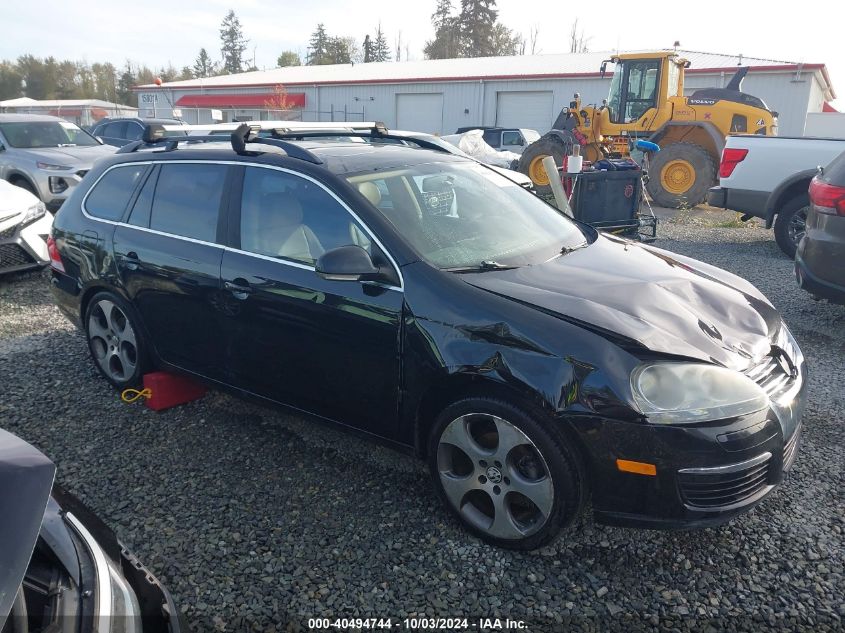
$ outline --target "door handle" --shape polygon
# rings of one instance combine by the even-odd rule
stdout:
[[[224,282],[224,288],[232,293],[235,298],[243,300],[247,298],[252,291],[252,289],[248,282],[242,279],[237,279],[232,282],[228,281]]]
[[[130,251],[123,256],[123,262],[124,268],[129,270],[134,271],[138,269],[140,265],[140,260],[138,256],[134,251]]]

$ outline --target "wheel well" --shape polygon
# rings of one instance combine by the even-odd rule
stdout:
[[[85,316],[89,302],[97,293],[104,291],[109,292],[113,292],[109,287],[97,285],[88,288],[84,291],[80,301],[80,320],[82,323],[84,329],[85,325]]]
[[[651,138],[663,148],[670,144],[685,142],[697,145],[705,149],[714,161],[718,164],[720,160],[721,148],[719,148],[710,131],[699,125],[668,125],[663,131]]]
[[[417,455],[424,459],[427,455],[428,435],[435,420],[441,411],[454,402],[469,397],[482,397],[495,398],[507,401],[531,411],[549,411],[549,405],[539,398],[533,399],[527,397],[512,386],[491,379],[469,374],[452,374],[437,382],[428,389],[420,402],[415,419],[415,443]]]
[[[783,206],[792,199],[800,195],[809,195],[808,190],[812,177],[798,180],[792,183],[779,192],[777,197],[773,202],[771,206],[771,217],[777,215]]]
[[[27,183],[37,191],[33,182],[29,178],[24,175],[20,173],[13,173],[8,177],[8,181],[13,184],[22,181]]]

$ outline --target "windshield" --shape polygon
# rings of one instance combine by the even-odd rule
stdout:
[[[17,148],[47,148],[75,146],[95,146],[100,144],[95,138],[74,124],[66,121],[30,121],[28,122],[12,122],[0,123],[0,130],[10,146]]]
[[[574,222],[510,180],[479,164],[467,162],[442,162],[410,166],[387,171],[346,176],[348,181],[373,203],[425,260],[442,269],[484,269],[540,263],[568,250],[586,245],[585,236]]]
[[[617,116],[620,111],[621,105],[621,89],[624,72],[624,63],[620,61],[616,63],[610,86],[607,105],[610,111],[611,121],[618,122]]]

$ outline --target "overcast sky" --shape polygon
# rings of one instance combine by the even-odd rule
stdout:
[[[422,59],[422,45],[433,35],[429,20],[436,0],[275,0],[133,0],[88,0],[82,4],[59,0],[20,1],[0,0],[4,28],[0,43],[0,59],[12,59],[26,53],[95,62],[108,60],[119,66],[128,58],[155,67],[192,65],[201,46],[219,59],[219,24],[230,7],[236,10],[250,44],[248,55],[260,68],[273,67],[280,52],[289,48],[304,55],[309,37],[317,22],[323,22],[330,35],[351,35],[362,41],[365,34],[374,32],[379,20],[393,47],[401,31],[402,45],[409,44],[411,59]],[[638,2],[606,0],[600,4],[559,0],[498,0],[501,22],[526,35],[534,25],[539,27],[538,49],[543,53],[567,52],[569,28],[577,16],[593,51],[671,47],[676,39],[687,49],[828,65],[840,108],[845,110],[845,57],[841,39],[845,16],[845,2],[826,0],[782,7],[777,3],[713,0],[701,3]]]

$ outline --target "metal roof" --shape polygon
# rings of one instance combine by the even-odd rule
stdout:
[[[211,88],[224,88],[252,86],[375,83],[389,83],[429,81],[540,78],[551,78],[592,75],[597,77],[601,61],[615,53],[607,52],[576,53],[437,60],[287,67],[206,78],[137,86],[135,90]],[[795,62],[763,58],[683,50],[677,50],[678,54],[691,62],[692,66],[688,72],[702,72],[735,68],[739,65],[747,65],[759,70],[788,70],[802,66],[808,70],[822,70],[828,84],[824,64],[801,64]]]
[[[36,100],[25,97],[0,101],[0,108],[28,107],[35,108],[59,108],[70,107],[81,108],[88,107],[108,109],[119,109],[136,110],[137,108],[131,106],[109,102],[97,99],[46,100]]]

